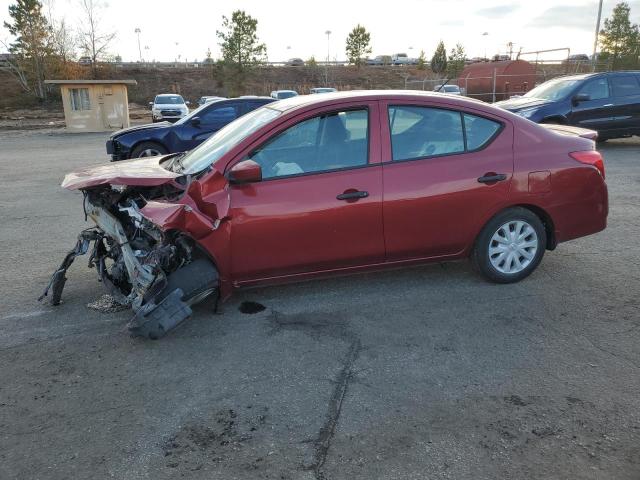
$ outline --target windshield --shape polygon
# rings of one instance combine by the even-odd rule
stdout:
[[[457,92],[459,91],[459,87],[454,85],[445,85],[442,89],[446,92]]]
[[[155,99],[155,103],[158,104],[184,104],[184,101],[182,97],[178,95],[174,95],[176,96],[157,96]]]
[[[554,101],[563,98],[568,95],[568,94],[580,80],[552,80],[542,84],[523,95],[524,97],[537,98]]]
[[[190,174],[200,172],[217,161],[227,152],[257,130],[279,116],[281,112],[268,107],[262,107],[247,114],[228,124],[195,149],[189,152],[182,158],[180,162],[183,168],[183,173]]]
[[[297,93],[292,91],[282,91],[277,93],[277,98],[280,99],[284,99],[292,97],[297,96]]]

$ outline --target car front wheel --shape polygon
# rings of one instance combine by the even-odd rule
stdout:
[[[546,233],[544,225],[538,216],[529,210],[519,207],[514,207],[501,212],[487,223],[477,238],[472,255],[472,261],[480,272],[489,280],[499,283],[511,283],[519,281],[531,274],[538,266],[544,254],[546,247]]]
[[[143,142],[134,148],[131,154],[131,158],[151,157],[154,156],[165,155],[168,153],[165,147],[155,142]]]

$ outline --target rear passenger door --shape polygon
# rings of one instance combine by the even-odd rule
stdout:
[[[382,102],[383,174],[384,195],[383,206],[384,234],[388,261],[461,255],[470,244],[481,227],[507,200],[513,171],[512,125],[497,118],[470,111],[463,111],[436,105]]]
[[[620,134],[640,132],[640,83],[637,75],[631,74],[617,74],[610,77],[610,82],[613,95],[614,111],[614,127]]]

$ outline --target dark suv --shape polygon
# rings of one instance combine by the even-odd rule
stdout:
[[[523,96],[495,103],[495,105],[538,123],[550,123],[565,124],[599,131],[599,140],[640,135],[640,71],[622,71],[617,72],[596,73],[562,77],[550,80],[536,87]]]
[[[220,129],[237,118],[275,100],[269,97],[252,97],[250,98],[235,98],[208,102],[173,124],[166,122],[136,126],[115,132],[106,143],[107,154],[111,155],[113,161],[187,151],[194,148]]]

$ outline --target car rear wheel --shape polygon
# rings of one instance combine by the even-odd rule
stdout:
[[[154,142],[143,142],[134,148],[131,155],[131,158],[151,157],[154,156],[165,155],[169,152],[161,144]]]
[[[529,210],[519,207],[514,207],[501,212],[487,223],[477,238],[472,255],[472,261],[483,276],[496,283],[511,283],[519,281],[531,274],[538,266],[544,254],[546,247],[546,232],[543,224],[539,217]]]

